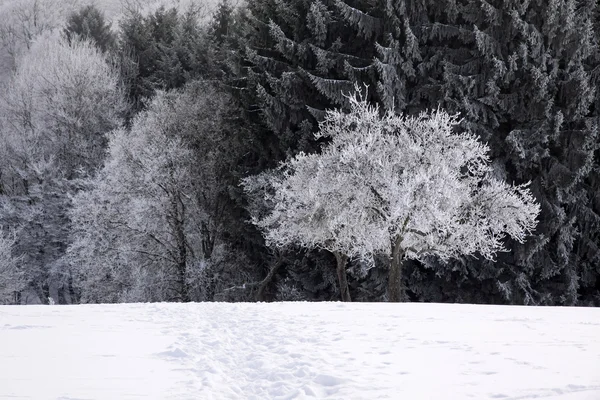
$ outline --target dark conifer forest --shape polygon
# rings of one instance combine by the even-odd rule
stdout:
[[[0,2],[0,52],[0,304],[225,301],[398,301],[537,305],[600,306],[600,0],[257,0],[238,2],[223,0],[212,9],[199,0],[183,6],[142,7],[140,1],[124,1],[119,17],[106,15],[101,6],[66,0],[61,10],[52,1]],[[450,216],[452,197],[441,202],[435,196],[446,196],[425,161],[444,171],[455,165],[458,177],[477,175],[474,165],[485,169],[485,179],[472,186],[473,194],[502,181],[501,201],[482,206],[481,196]],[[404,204],[415,212],[400,221],[401,238],[392,232],[391,223],[379,230],[408,185],[386,185],[395,175],[432,178]],[[406,138],[392,148],[379,141],[356,163],[375,131],[382,138]],[[481,151],[471,138],[486,146],[487,153],[454,165],[453,154]],[[400,239],[424,246],[414,252],[408,244],[398,253]],[[487,253],[485,240],[494,241],[494,252]]]

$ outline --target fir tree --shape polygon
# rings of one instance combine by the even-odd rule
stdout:
[[[210,75],[208,45],[199,21],[199,10],[193,7],[189,8],[184,14],[180,14],[176,8],[167,9],[162,7],[146,17],[135,10],[121,22],[121,33],[119,43],[120,64],[129,99],[135,112],[144,108],[144,102],[152,97],[156,90],[165,90],[179,88],[193,79]]]
[[[235,21],[234,14],[235,10],[233,6],[231,5],[230,0],[222,0],[219,4],[210,24],[209,33],[217,45],[222,45],[229,37]]]
[[[93,5],[89,5],[84,7],[77,12],[72,13],[68,18],[64,33],[70,43],[76,36],[80,39],[87,39],[92,41],[104,52],[113,49],[116,43],[116,38],[114,33],[112,32],[110,24],[105,21],[104,14]]]

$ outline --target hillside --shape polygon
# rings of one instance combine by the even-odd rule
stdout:
[[[600,398],[600,310],[579,308],[538,308],[425,304],[374,304],[306,303],[251,304],[192,303],[79,306],[0,306],[0,398],[49,399],[378,399],[542,399],[591,400]]]

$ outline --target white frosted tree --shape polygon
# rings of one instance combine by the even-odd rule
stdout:
[[[74,241],[68,251],[70,262],[77,273],[77,283],[81,288],[83,302],[156,301],[188,301],[193,298],[190,277],[192,270],[218,254],[218,237],[220,233],[228,182],[220,179],[222,171],[230,162],[225,155],[227,151],[222,124],[222,113],[226,112],[227,99],[209,83],[194,83],[182,90],[158,93],[149,106],[134,119],[130,129],[119,129],[110,134],[109,151],[104,166],[99,172],[74,199],[74,209],[71,213]]]
[[[4,83],[10,74],[5,74],[13,71],[23,53],[27,51],[38,36],[55,30],[63,24],[66,17],[81,1],[77,0],[12,0],[10,1],[0,1],[0,82]]]
[[[126,292],[132,297],[113,300],[173,300],[188,301],[186,273],[190,249],[194,247],[190,242],[191,217],[197,208],[190,194],[192,190],[191,152],[173,130],[172,121],[165,117],[170,107],[169,100],[164,94],[159,94],[148,110],[139,115],[134,121],[131,130],[120,129],[110,135],[109,154],[104,167],[92,182],[92,190],[83,192],[76,196],[72,216],[76,240],[69,251],[76,261],[79,280],[83,283],[84,300],[95,300],[106,301],[101,295],[99,299],[85,299],[94,289],[101,290],[113,297]],[[108,281],[102,289],[93,287],[105,278],[113,284],[123,283],[123,287],[112,287]]]
[[[0,304],[8,304],[15,303],[20,293],[26,287],[26,279],[19,265],[21,258],[14,255],[15,236],[7,235],[0,229]]]
[[[117,70],[107,61],[106,56],[88,40],[74,40],[70,42],[56,34],[49,34],[34,40],[31,48],[20,62],[6,90],[2,93],[0,105],[7,128],[1,136],[13,154],[13,164],[19,161],[23,169],[32,170],[31,164],[41,165],[45,163],[54,173],[70,179],[82,170],[86,172],[94,171],[102,162],[106,146],[105,133],[121,125],[125,107]]]
[[[47,301],[51,291],[55,291],[59,302],[69,302],[64,293],[69,286],[70,274],[61,259],[69,240],[69,220],[67,214],[70,207],[69,195],[77,191],[77,178],[91,174],[102,164],[106,149],[106,133],[121,125],[124,103],[117,71],[100,51],[88,41],[74,41],[70,43],[56,35],[41,35],[33,41],[29,50],[21,59],[9,83],[0,93],[0,224],[16,228],[17,235],[16,250],[24,255],[23,268],[31,279],[31,287],[42,301]]]
[[[419,260],[427,256],[437,256],[443,260],[464,255],[479,255],[491,260],[497,252],[504,250],[503,242],[506,236],[521,242],[535,226],[539,208],[526,185],[511,186],[493,177],[487,147],[469,133],[455,131],[459,120],[440,110],[413,117],[384,114],[356,94],[349,97],[351,112],[328,111],[316,137],[330,139],[319,154],[300,154],[281,165],[279,169],[243,181],[246,192],[265,194],[266,210],[254,213],[253,222],[263,231],[268,244],[278,247],[297,245],[328,250],[336,256],[338,275],[342,300],[350,301],[345,269],[348,256],[372,262],[374,254],[385,254],[389,259],[388,300],[403,301],[402,267],[405,259]]]

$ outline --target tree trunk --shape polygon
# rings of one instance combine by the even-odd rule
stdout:
[[[397,237],[392,244],[392,255],[390,259],[390,268],[388,282],[388,302],[400,302],[405,300],[405,297],[402,272],[404,253],[401,247],[402,237]]]
[[[177,249],[177,278],[180,294],[179,292],[180,302],[190,302],[188,291],[186,279],[187,265],[187,249],[182,228],[176,231]]]
[[[346,265],[349,257],[338,252],[333,252],[336,258],[337,264],[337,269],[338,281],[340,289],[340,295],[341,301],[347,302],[351,302],[351,298],[347,279],[346,270]]]
[[[20,291],[17,291],[13,292],[13,298],[12,305],[20,305],[21,303],[21,293]]]
[[[38,295],[40,298],[41,303],[46,305],[50,304],[50,289],[49,285],[45,282],[42,282],[38,288]]]
[[[264,297],[264,293],[269,284],[273,279],[276,273],[283,263],[283,259],[279,255],[277,260],[271,267],[266,277],[260,282],[257,293],[256,297],[256,301],[265,301]]]
[[[69,274],[68,283],[68,290],[71,302],[71,304],[79,304],[80,302],[80,297],[76,291],[73,282],[73,278],[72,274]]]
[[[179,300],[182,302],[188,302],[190,301],[186,279],[187,271],[187,242],[184,229],[185,208],[179,193],[175,195],[171,198],[172,207],[172,227],[176,244],[176,257],[177,281],[179,294]]]
[[[65,294],[66,288],[63,286],[62,286],[57,289],[58,304],[63,305],[69,304],[68,303]]]
[[[202,220],[201,224],[202,242],[202,247],[204,258],[208,260],[211,258],[214,248],[215,238],[211,233],[208,227],[208,223]]]

